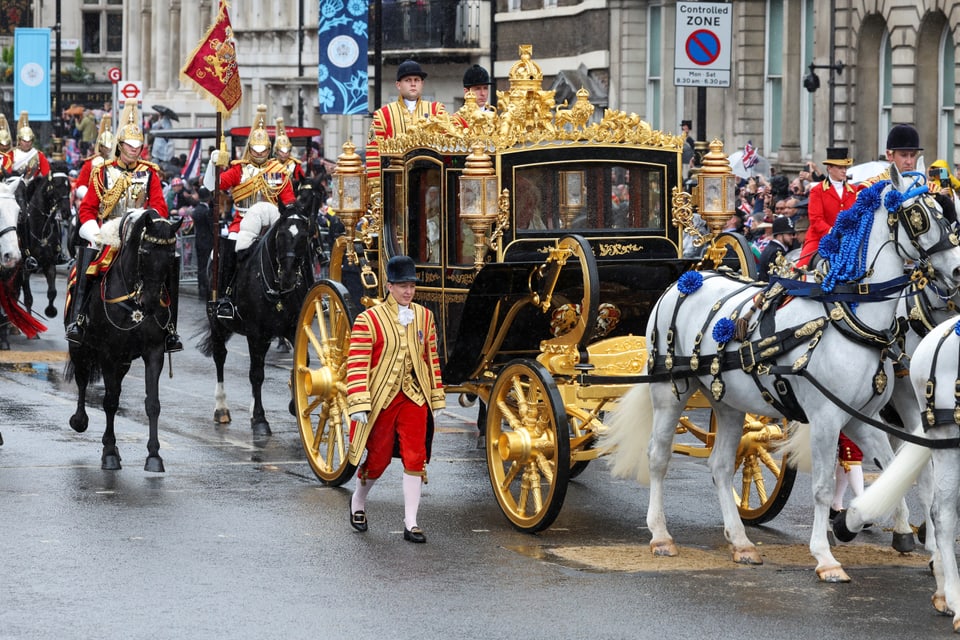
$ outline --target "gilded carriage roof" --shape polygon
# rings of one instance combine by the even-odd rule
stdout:
[[[589,92],[581,88],[574,103],[568,107],[566,102],[558,107],[554,99],[555,91],[542,89],[543,79],[542,69],[532,58],[532,45],[521,45],[519,49],[520,59],[512,65],[509,76],[510,90],[497,92],[496,110],[480,110],[472,94],[468,94],[464,106],[455,114],[444,114],[422,119],[400,136],[380,141],[379,148],[381,154],[402,154],[411,149],[425,147],[447,152],[469,152],[475,143],[480,143],[489,151],[502,150],[521,145],[556,144],[575,142],[590,144],[629,144],[653,147],[680,153],[684,137],[655,130],[637,114],[607,109],[599,122],[591,122],[595,107],[589,102]]]

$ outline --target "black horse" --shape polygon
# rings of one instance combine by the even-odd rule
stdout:
[[[82,344],[70,344],[67,377],[73,376],[78,386],[78,402],[75,414],[70,419],[70,426],[80,433],[89,427],[85,401],[87,384],[101,375],[104,383],[103,409],[106,415],[106,429],[103,436],[102,470],[116,470],[121,468],[114,430],[114,418],[119,406],[122,381],[134,359],[142,357],[145,367],[145,409],[149,422],[148,454],[145,471],[164,472],[163,461],[159,454],[158,419],[160,411],[159,378],[162,368],[167,326],[171,319],[171,300],[164,284],[177,267],[176,234],[182,220],[174,222],[162,217],[153,209],[132,211],[123,220],[120,227],[121,246],[106,274],[101,276],[98,284],[92,284],[93,293],[87,307],[87,323]]]
[[[61,257],[61,222],[69,219],[71,213],[69,204],[71,187],[64,163],[53,163],[50,178],[35,178],[23,187],[24,198],[21,206],[20,243],[24,257],[23,266],[19,274],[24,305],[31,311],[34,299],[30,284],[30,275],[36,272],[42,273],[46,279],[48,303],[44,311],[46,317],[56,317],[57,309],[54,303],[57,297],[56,280],[56,267]]]
[[[224,387],[224,364],[227,353],[226,343],[235,332],[246,336],[250,360],[249,375],[254,401],[251,426],[255,436],[266,436],[272,434],[262,405],[261,390],[264,379],[265,356],[273,338],[282,337],[293,343],[300,309],[313,281],[310,241],[313,230],[310,221],[303,215],[302,200],[282,210],[280,216],[239,261],[233,287],[232,299],[236,316],[231,320],[219,319],[211,306],[208,310],[208,329],[197,345],[202,354],[214,357],[217,375],[215,423],[229,423],[231,419]],[[220,283],[219,287],[222,291],[228,283]]]

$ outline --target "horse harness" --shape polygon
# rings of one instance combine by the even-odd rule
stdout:
[[[264,295],[275,307],[277,312],[282,312],[284,308],[283,297],[299,288],[303,282],[302,263],[305,257],[289,250],[281,256],[277,247],[277,233],[272,234],[274,258],[270,256],[271,249],[269,241],[272,235],[268,233],[261,240],[261,250],[259,254],[259,269],[256,275],[261,284]],[[282,287],[284,271],[283,258],[294,258],[297,271],[297,277],[292,285],[286,289]],[[307,220],[298,214],[293,214],[287,217],[288,220]],[[268,274],[276,265],[275,273]]]

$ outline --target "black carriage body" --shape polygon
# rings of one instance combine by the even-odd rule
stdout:
[[[496,370],[514,358],[539,356],[541,341],[553,339],[562,315],[584,299],[588,275],[575,259],[560,269],[549,310],[532,304],[531,276],[540,268],[560,237],[576,234],[586,239],[596,264],[596,305],[612,305],[620,320],[606,335],[588,336],[587,340],[629,335],[643,335],[650,310],[664,290],[695,262],[681,258],[681,231],[673,225],[672,196],[681,183],[680,150],[637,145],[551,143],[493,153],[500,191],[509,193],[510,224],[479,272],[474,265],[473,234],[460,215],[459,184],[467,155],[419,148],[388,159],[382,175],[381,268],[394,255],[410,255],[416,262],[419,281],[416,301],[432,309],[438,318],[439,348],[445,386],[451,389],[477,380],[484,371]],[[577,309],[593,318],[598,310]]]

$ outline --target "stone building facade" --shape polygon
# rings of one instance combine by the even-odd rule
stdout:
[[[739,0],[732,2],[731,83],[728,88],[678,88],[673,85],[677,4],[674,0],[507,0],[381,0],[393,12],[456,6],[474,34],[466,44],[435,43],[416,38],[392,42],[382,50],[381,102],[395,98],[394,71],[402,58],[416,58],[430,73],[425,93],[455,110],[463,100],[460,79],[465,68],[475,61],[492,69],[501,90],[520,43],[533,44],[534,57],[560,99],[587,85],[597,105],[638,113],[654,126],[675,133],[681,119],[695,119],[694,131],[722,139],[730,152],[750,142],[775,164],[789,171],[807,159],[822,160],[827,145],[848,146],[858,163],[882,155],[886,130],[895,122],[914,122],[920,130],[926,157],[959,161],[955,114],[960,5],[944,0]],[[211,127],[216,117],[208,103],[178,81],[179,68],[215,16],[217,0],[62,0],[62,38],[83,44],[85,63],[102,85],[108,67],[120,66],[125,78],[143,81],[145,105],[166,104],[181,113],[180,126]],[[244,94],[243,103],[227,126],[248,126],[258,102],[267,104],[271,118],[282,115],[286,122],[324,129],[324,154],[333,160],[347,136],[362,146],[369,119],[357,116],[324,116],[318,113],[316,84],[318,0],[232,0],[230,12],[236,35]],[[34,0],[34,26],[55,24],[53,1]],[[812,62],[820,87],[812,94],[803,87]],[[11,89],[1,85],[4,111],[12,109]],[[375,70],[371,43],[371,104]],[[9,34],[0,34],[0,46],[10,41]],[[705,94],[705,105],[698,105],[698,93]],[[394,12],[385,26],[395,26]]]

